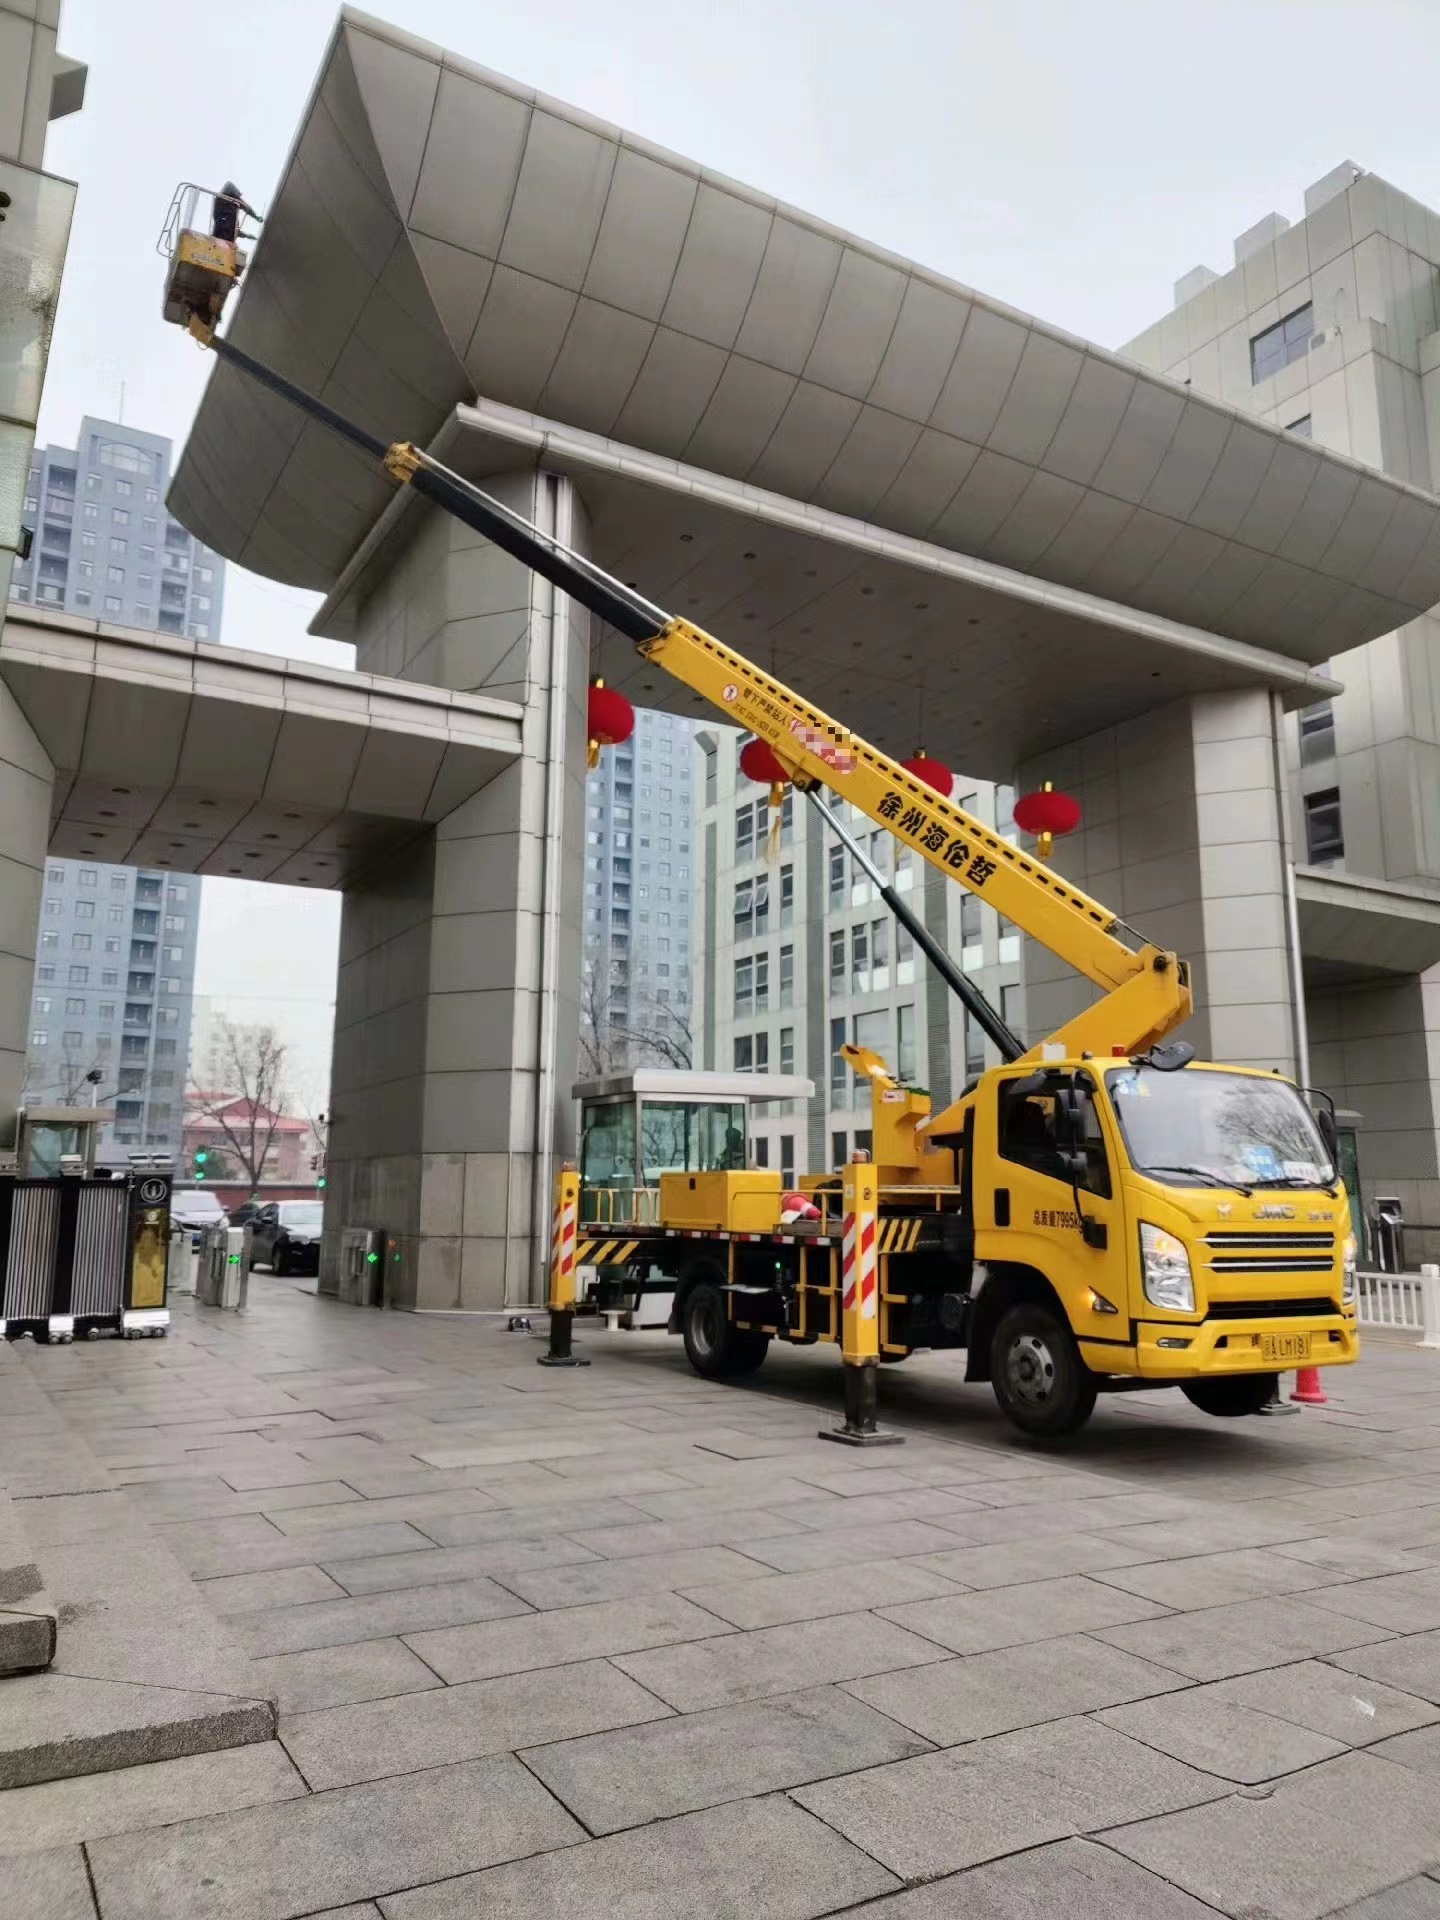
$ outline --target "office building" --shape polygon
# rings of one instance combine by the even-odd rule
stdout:
[[[871,1149],[870,1093],[839,1054],[847,1041],[879,1053],[898,1079],[930,1089],[937,1112],[998,1055],[880,898],[877,888],[808,801],[786,794],[777,837],[766,792],[738,771],[738,753],[747,735],[706,727],[697,740],[702,803],[699,818],[695,990],[696,1064],[708,1070],[796,1073],[812,1079],[816,1091],[804,1111],[798,1102],[769,1102],[757,1110],[752,1129],[755,1164],[781,1170],[782,1178],[839,1167],[856,1148]],[[1019,936],[983,904],[854,809],[831,798],[828,803],[888,880],[1012,1028],[1024,1035]],[[1013,838],[1010,789],[961,780],[954,795],[965,809]]]
[[[678,715],[639,709],[632,740],[603,752],[587,783],[584,946],[579,1073],[586,1077],[631,1066],[684,1066],[695,1064],[691,1017],[694,783],[694,723]]]
[[[123,1159],[129,1151],[179,1151],[202,884],[198,877],[52,857],[46,867],[26,1067],[26,1100],[33,1105],[90,1100],[115,1109],[115,1121],[101,1136],[100,1156]],[[75,448],[36,447],[30,469],[24,521],[34,532],[30,555],[13,568],[11,600],[203,642],[219,637],[226,563],[191,537],[162,504],[170,476],[171,442],[160,436],[86,416]]]

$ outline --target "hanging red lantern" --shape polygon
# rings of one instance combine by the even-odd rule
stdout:
[[[633,735],[635,720],[634,710],[628,699],[616,690],[605,686],[603,679],[597,677],[590,685],[588,696],[587,723],[587,764],[592,769],[598,765],[600,747],[621,745]]]
[[[1053,850],[1054,839],[1071,833],[1078,827],[1082,816],[1081,804],[1071,795],[1053,789],[1052,784],[1047,781],[1043,788],[1021,797],[1014,803],[1013,816],[1018,827],[1036,837],[1038,855],[1043,860],[1048,860]]]
[[[916,779],[931,787],[943,797],[950,798],[954,787],[954,774],[944,763],[926,754],[923,748],[902,763],[903,768]]]
[[[790,776],[769,744],[759,738],[748,741],[741,751],[738,764],[742,775],[757,783],[770,786],[772,790],[783,787],[790,781]]]

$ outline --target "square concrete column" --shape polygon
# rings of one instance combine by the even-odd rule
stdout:
[[[573,1149],[571,1096],[578,1031],[589,615],[534,574],[446,515],[424,509],[411,543],[360,611],[358,667],[513,700],[523,705],[523,756],[468,802],[345,895],[334,1054],[324,1286],[337,1286],[339,1229],[363,1225],[386,1229],[385,1295],[391,1304],[421,1310],[496,1310],[540,1299],[554,1157]],[[586,533],[583,510],[568,480],[526,471],[486,484],[508,504],[582,550]]]
[[[0,682],[0,1150],[14,1146],[17,1108],[22,1104],[31,1019],[34,966],[49,833],[54,772],[52,764],[7,686]]]
[[[1285,817],[1270,696],[1262,691],[1193,696],[1073,743],[1018,770],[1022,792],[1049,780],[1081,801],[1083,825],[1074,835],[1057,843],[1053,865],[1146,938],[1190,961],[1196,1012],[1182,1032],[1201,1057],[1296,1072],[1298,1047],[1287,930]],[[1036,1043],[1097,997],[1097,991],[1036,941],[1023,944],[1027,1039]]]

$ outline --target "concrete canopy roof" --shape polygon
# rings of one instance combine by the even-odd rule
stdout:
[[[1440,962],[1440,897],[1328,868],[1297,867],[1295,878],[1301,950],[1306,981],[1317,986],[1356,984],[1390,976],[1420,974]]]
[[[374,856],[401,845],[463,803],[513,760],[520,752],[520,709],[505,702],[129,629],[11,605],[0,633],[0,672],[57,771],[50,849],[55,855],[317,887],[341,887]]]
[[[695,620],[889,751],[908,754],[918,738],[972,775],[1006,780],[1021,760],[1182,695],[1255,684],[1278,690],[1288,706],[1306,705],[1337,692],[1335,682],[1291,659],[1038,581],[1025,575],[660,459],[493,404],[460,409],[434,441],[439,457],[477,482],[535,464],[574,476],[587,502],[592,551],[622,578],[636,583],[667,612]],[[407,489],[393,500],[315,620],[316,631],[351,638],[357,608],[413,534],[412,516],[435,511]],[[639,656],[626,639],[604,627],[597,636],[594,666],[638,704],[714,719],[714,708]]]
[[[1440,500],[1277,430],[388,26],[347,9],[341,17],[232,321],[232,338],[385,436],[429,440],[455,405],[478,395],[1139,610],[1316,662],[1400,624],[1440,599]],[[200,537],[240,563],[296,585],[330,588],[384,506],[387,487],[357,455],[217,366],[171,492],[171,506]]]

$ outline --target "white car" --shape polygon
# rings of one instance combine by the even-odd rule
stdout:
[[[171,1207],[171,1223],[190,1230],[192,1246],[198,1247],[201,1230],[208,1227],[224,1227],[229,1225],[228,1216],[214,1192],[202,1189],[185,1188],[172,1190]]]

